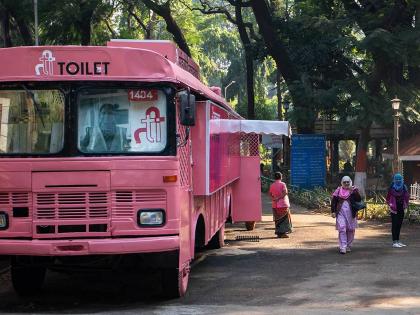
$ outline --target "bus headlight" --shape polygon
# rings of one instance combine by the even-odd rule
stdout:
[[[151,226],[151,227],[164,225],[165,221],[165,213],[163,209],[140,209],[138,212],[138,224],[141,226]]]
[[[7,229],[9,225],[8,214],[6,212],[0,211],[0,230],[5,230]]]

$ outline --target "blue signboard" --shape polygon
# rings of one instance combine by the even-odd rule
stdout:
[[[324,135],[306,134],[300,134],[296,135],[292,135],[291,142],[291,184],[303,188],[312,188],[316,186],[325,186],[326,168],[325,152],[326,148],[326,141]]]

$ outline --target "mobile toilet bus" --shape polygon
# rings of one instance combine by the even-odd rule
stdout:
[[[10,256],[12,281],[18,294],[29,294],[41,288],[48,268],[58,264],[64,266],[88,259],[112,259],[127,254],[140,258],[142,268],[159,268],[163,293],[171,297],[183,296],[186,292],[192,259],[197,248],[222,246],[224,241],[224,223],[229,216],[235,221],[258,221],[261,217],[258,141],[260,133],[290,135],[288,122],[244,121],[220,95],[220,88],[209,88],[200,81],[198,65],[170,41],[146,41],[112,40],[104,47],[56,46],[2,48],[0,54],[0,255]]]

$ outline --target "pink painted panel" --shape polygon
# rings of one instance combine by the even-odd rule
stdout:
[[[32,221],[29,220],[24,218],[14,218],[12,215],[12,211],[5,211],[8,213],[9,217],[9,229],[1,231],[0,235],[4,238],[11,238],[32,237]],[[1,256],[1,251],[0,254]]]
[[[163,169],[178,170],[178,162],[176,157],[149,157],[143,156],[129,157],[115,156],[113,157],[102,157],[88,158],[84,157],[66,158],[25,158],[23,163],[22,159],[12,158],[2,158],[0,161],[0,172],[9,172],[54,171],[72,171],[95,170],[130,169],[158,170]]]
[[[207,196],[200,196],[194,198],[195,208],[195,213],[194,218],[196,221],[200,214],[204,217],[205,223],[205,241],[206,245],[219,229],[223,227],[225,223],[229,213],[229,202],[232,191],[231,185],[227,185],[217,191],[211,195]]]
[[[109,191],[110,187],[110,172],[104,171],[87,171],[79,172],[36,172],[32,173],[32,188],[34,192],[51,191]]]
[[[234,180],[239,177],[239,150],[240,142],[239,134],[233,133],[223,133],[218,129],[217,120],[222,119],[227,119],[231,118],[228,112],[224,109],[211,103],[209,110],[210,110],[210,119],[212,122],[209,127],[210,131],[209,175],[209,192],[211,193],[233,181]]]
[[[0,57],[2,69],[2,73],[0,80],[9,81],[23,81],[28,79],[61,81],[62,80],[111,80],[127,78],[161,80],[173,76],[172,65],[158,54],[147,50],[107,47],[87,47],[65,46],[44,46],[42,47],[28,47],[6,48],[0,50]]]
[[[261,202],[260,166],[260,160],[259,156],[255,156],[251,157],[243,157],[241,160],[240,178],[233,186],[233,197],[232,217],[233,221],[260,221],[262,213]]]
[[[27,162],[20,159],[12,158],[2,158],[0,161],[1,161],[0,166],[0,172],[30,172],[32,169],[32,164]]]
[[[7,255],[22,255],[45,256],[62,256],[83,255],[106,254],[140,253],[157,252],[161,252],[175,250],[179,248],[179,236],[160,236],[162,237],[144,238],[100,239],[72,240],[1,240],[0,245],[0,253]]]
[[[121,236],[154,236],[162,234],[179,234],[180,219],[172,219],[167,222],[164,227],[150,228],[139,228],[137,222],[137,218],[135,219],[112,219],[111,234],[116,237]]]
[[[190,230],[192,226],[192,215],[193,211],[192,206],[192,193],[187,189],[185,189],[180,192],[179,197],[179,203],[173,206],[179,207],[180,222],[179,231],[180,250],[179,259],[179,265],[182,266],[188,263],[193,257],[194,253],[191,249],[191,245],[194,241],[194,238],[191,238]]]
[[[27,191],[31,189],[31,179],[30,172],[1,172],[0,170],[0,191],[10,191],[8,190],[18,191],[20,190]]]
[[[163,188],[163,189],[180,185],[179,181],[180,179],[179,172],[176,170],[171,170],[159,169],[157,170],[117,170],[111,172],[111,180],[113,188],[132,187],[146,187]],[[177,182],[171,183],[163,183],[163,176],[171,176],[173,175],[178,175]]]
[[[206,195],[206,174],[208,162],[207,157],[208,153],[207,142],[207,127],[208,129],[207,117],[206,102],[196,102],[196,124],[191,130],[191,136],[193,159],[193,164],[192,168],[193,176],[193,190],[195,196],[200,195]]]

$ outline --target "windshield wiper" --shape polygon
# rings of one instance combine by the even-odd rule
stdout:
[[[43,127],[45,127],[45,125],[44,121],[42,117],[41,106],[35,99],[35,97],[34,93],[30,90],[23,84],[21,85],[26,92],[31,98],[33,102],[35,109],[35,113],[37,114],[41,121]]]

